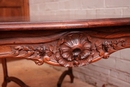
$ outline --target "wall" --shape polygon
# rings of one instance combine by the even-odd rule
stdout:
[[[128,16],[130,15],[130,11],[129,6],[130,0],[90,0],[92,1],[88,0],[30,0],[30,8],[31,20],[39,19],[37,18],[40,16],[42,17],[38,20],[42,19],[43,20],[54,20],[71,19],[82,19],[86,18],[90,19],[91,18],[108,17],[117,17]]]
[[[31,19],[32,21],[36,19],[41,20],[65,20],[80,19],[84,19],[89,18],[87,19],[95,18],[122,17],[130,17],[130,0],[30,0],[30,9]],[[127,66],[130,66],[130,61],[129,56],[130,49],[124,49],[126,50],[119,51],[111,55],[109,59],[105,60],[103,59],[97,62],[84,67],[74,68],[74,73],[75,77],[79,78],[84,81],[92,84],[97,86],[98,87],[102,87],[103,84],[105,84],[105,87],[130,87],[130,68]],[[38,17],[39,16],[42,18],[38,19]]]
[[[102,87],[103,84],[107,85],[104,87],[130,87],[130,67],[127,66],[130,66],[130,62],[129,55],[130,49],[124,49],[126,50],[119,51],[111,55],[109,59],[105,60],[104,59],[90,65],[79,68],[74,68],[74,73],[76,77],[82,79],[84,81],[88,82],[97,86],[98,87]],[[79,74],[80,73],[82,74]]]

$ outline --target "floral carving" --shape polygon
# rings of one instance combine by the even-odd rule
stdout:
[[[64,37],[66,38],[61,38],[61,39],[58,44],[59,48],[59,52],[56,53],[56,57],[58,61],[61,65],[65,65],[66,67],[75,65],[76,66],[80,65],[84,65],[83,61],[81,64],[82,59],[83,60],[87,60],[91,54],[91,49],[92,45],[91,43],[91,39],[90,37],[85,35],[86,34],[80,33],[72,33],[74,34],[69,34],[66,36]]]
[[[104,41],[103,45],[104,49],[106,52],[106,53],[110,55],[110,53],[112,53],[116,51],[117,50],[123,49],[125,46],[125,41],[127,41],[123,38],[120,39],[112,40],[110,40]],[[103,58],[107,58],[109,57],[105,57]]]
[[[32,60],[34,60],[36,64],[41,65],[44,63],[44,58],[43,60],[44,56],[51,56],[52,54],[50,50],[49,52],[49,48],[48,50],[45,46],[37,46],[39,47],[35,46],[17,46],[15,47],[14,47],[13,51],[14,49],[14,53],[13,53],[15,57],[22,58],[26,58]]]
[[[98,60],[102,58],[108,58],[111,53],[114,52],[116,51],[114,50],[118,50],[122,48],[123,48],[125,41],[125,39],[121,39],[107,40],[107,41],[103,39],[100,39],[92,38],[85,33],[72,33],[68,34],[59,40],[58,45],[58,51],[56,53],[56,59],[58,63],[66,67],[81,66],[85,65],[89,63],[91,63]]]
[[[81,32],[74,32],[72,33],[68,33],[63,36],[57,41],[57,40],[53,42],[37,45],[30,45],[16,46],[14,47],[13,45],[13,57],[22,58],[24,58],[35,61],[36,64],[40,65],[44,63],[44,62],[49,64],[56,65],[61,65],[66,67],[81,66],[94,62],[102,58],[108,58],[110,54],[116,51],[124,48],[125,46],[125,41],[127,41],[123,38],[117,39],[100,39],[94,38],[90,36],[85,33]]]

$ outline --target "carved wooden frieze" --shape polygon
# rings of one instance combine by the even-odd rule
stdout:
[[[58,45],[58,50],[56,54],[56,58],[58,63],[66,67],[77,66],[82,66],[96,61],[102,58],[108,58],[111,53],[123,48],[124,48],[125,44],[125,40],[124,38],[118,39],[109,40],[93,38],[85,33],[70,33],[68,34],[59,40]]]
[[[69,32],[67,33],[66,33],[55,40],[51,42],[48,42],[40,44],[26,44],[14,45],[10,45],[11,50],[11,54],[9,54],[9,57],[20,58],[24,58],[35,61],[36,64],[40,65],[44,63],[44,62],[49,64],[61,66],[68,67],[81,66],[94,62],[103,58],[108,58],[110,54],[116,51],[124,48],[127,47],[126,42],[126,38],[110,39],[106,39],[93,37],[85,32]]]
[[[53,53],[52,51],[52,47],[50,44],[48,49],[46,46],[42,45],[22,45],[20,46],[13,46],[11,47],[13,52],[13,56],[17,58],[24,58],[35,61],[36,64],[41,65],[45,62],[46,62],[46,59],[48,62]]]
[[[29,46],[25,45],[27,46],[17,46],[13,48],[14,56],[20,58],[24,58],[36,60],[34,61],[39,65],[43,64],[42,58],[43,58],[46,53],[45,52],[45,47],[43,46],[36,47],[34,46]]]

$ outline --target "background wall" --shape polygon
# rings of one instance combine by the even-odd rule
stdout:
[[[89,18],[87,19],[95,18],[99,18],[118,17],[130,17],[130,0],[30,0],[30,8],[31,20],[35,20],[36,19],[41,20],[65,20],[80,19],[84,19]],[[74,68],[74,73],[75,77],[79,78],[84,81],[92,84],[97,86],[98,87],[102,87],[100,86],[105,85],[105,87],[130,87],[130,66],[130,60],[129,55],[130,49],[126,49],[117,52],[111,55],[109,59],[105,60],[103,59],[97,62],[87,66],[76,68]],[[38,19],[38,16],[41,16],[40,19]],[[56,68],[59,70],[62,68]]]
[[[120,17],[129,16],[130,14],[130,0],[30,0],[30,8],[31,20],[33,20],[37,19],[38,16],[42,16],[42,20],[51,20],[68,19],[78,19],[91,18],[108,17]]]

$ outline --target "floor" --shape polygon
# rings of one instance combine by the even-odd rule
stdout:
[[[17,60],[13,61],[15,60],[11,61],[9,60],[8,64],[9,76],[14,76],[19,78],[23,81],[28,85],[31,87],[56,87],[56,86],[58,79],[62,72],[55,70],[52,66],[45,64],[44,64],[41,66],[36,65],[34,62],[26,60]],[[88,84],[79,80],[80,79],[74,79],[74,83],[72,84],[69,82],[70,80],[68,76],[67,76],[64,81],[62,85],[62,87],[95,87],[93,86]],[[3,80],[3,76],[2,72],[3,73],[1,65],[1,62],[0,65],[0,84],[1,84]],[[19,87],[18,85],[12,82],[10,82],[7,87]]]

